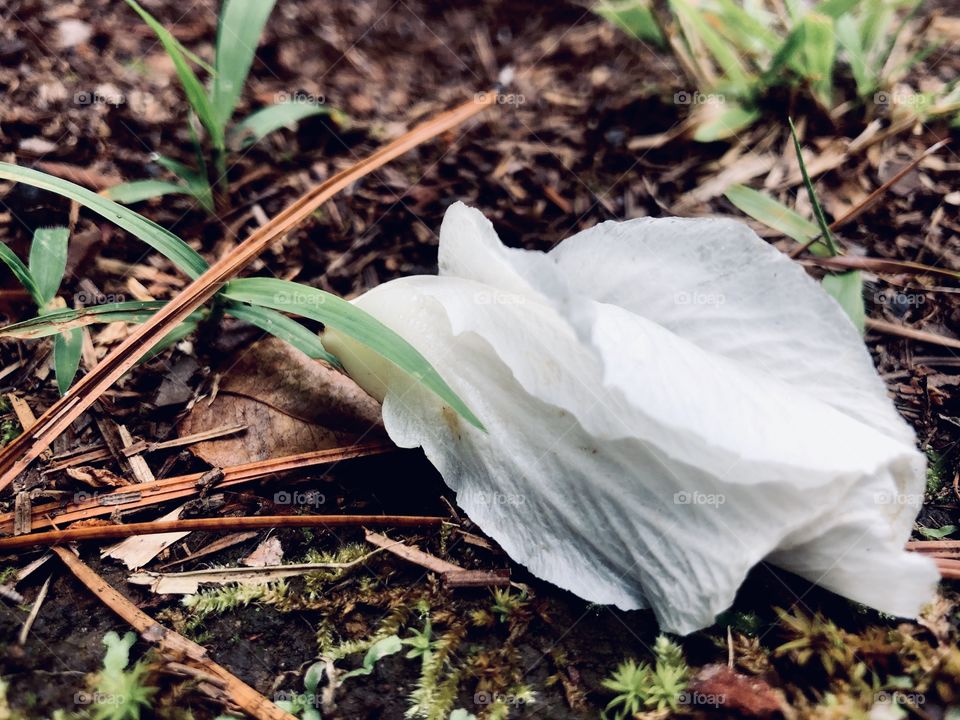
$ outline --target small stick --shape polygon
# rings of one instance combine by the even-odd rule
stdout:
[[[940,149],[948,143],[950,139],[945,139],[931,146],[908,163],[892,177],[872,192],[860,203],[843,216],[830,224],[829,229],[834,231],[855,219],[872,206],[894,185],[917,166],[922,160]],[[820,240],[820,233],[806,243],[795,248],[788,253],[789,257],[796,258],[814,244]]]
[[[209,659],[204,648],[176,633],[160,625],[109,584],[68,549],[57,547],[54,551],[74,576],[105,604],[133,627],[145,640],[157,644],[164,653],[172,655],[175,661],[199,670],[214,677],[229,699],[245,712],[259,720],[297,720],[294,716],[284,711],[221,666]]]
[[[272,516],[205,518],[96,526],[88,526],[9,537],[0,539],[0,552],[22,549],[35,546],[53,546],[75,541],[119,539],[137,535],[174,532],[210,531],[227,532],[240,530],[288,527],[348,527],[371,526],[413,527],[440,526],[445,518],[432,516],[370,515],[306,515],[302,516]]]
[[[960,560],[954,559],[934,558],[934,559],[943,579],[954,580],[960,580]]]
[[[960,349],[960,340],[945,337],[932,333],[878,319],[866,318],[865,324],[867,329],[916,341],[954,349]]]
[[[237,424],[223,427],[183,436],[169,440],[157,442],[138,441],[123,449],[124,454],[129,456],[146,452],[154,452],[158,450],[174,448],[214,439],[221,437],[238,433],[246,430],[248,426],[243,424]]]
[[[25,644],[34,623],[45,600],[52,577],[52,573],[46,579],[40,590],[28,616],[21,629],[18,639],[18,644],[22,646]]]
[[[32,525],[35,529],[111,514],[118,506],[122,510],[139,509],[198,494],[197,482],[205,475],[199,472],[161,479],[153,482],[121,487],[101,493],[92,491],[87,499],[76,501],[63,509],[58,502],[32,506]],[[259,480],[282,473],[345,460],[390,452],[396,448],[386,443],[364,443],[350,446],[284,456],[223,468],[223,479],[216,485],[221,488]],[[14,513],[0,513],[0,534],[9,534],[14,530]]]

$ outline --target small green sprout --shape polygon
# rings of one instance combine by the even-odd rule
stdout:
[[[102,671],[98,674],[96,684],[92,693],[77,693],[78,702],[92,702],[94,720],[139,720],[142,710],[151,704],[151,700],[158,688],[146,686],[145,682],[150,670],[149,665],[142,660],[137,662],[128,670],[129,652],[136,640],[135,633],[129,632],[121,639],[116,632],[110,631],[102,638],[107,650],[104,658]]]
[[[678,710],[689,680],[689,671],[681,647],[662,634],[657,639],[653,648],[656,661],[654,665],[629,659],[620,664],[611,677],[602,682],[603,686],[617,694],[606,706],[606,712],[613,711],[613,720],[623,720],[644,711],[655,710]]]

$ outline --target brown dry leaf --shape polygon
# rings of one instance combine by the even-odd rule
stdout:
[[[163,551],[189,534],[181,531],[177,532],[147,534],[128,537],[106,548],[101,551],[101,558],[111,558],[122,561],[131,570],[143,567]],[[177,520],[184,508],[181,506],[161,517],[157,521]]]
[[[217,396],[212,403],[198,402],[180,425],[179,432],[181,436],[232,424],[240,424],[248,426],[246,433],[195,444],[191,450],[211,465],[221,467],[263,460],[269,458],[348,445],[361,438],[371,441],[383,436],[379,405],[344,374],[308,356],[276,338],[267,338],[254,344],[223,376]]]
[[[67,468],[66,472],[68,476],[85,484],[92,488],[115,487],[132,484],[125,479],[106,469],[89,466],[80,466],[73,468]]]
[[[249,555],[241,560],[241,564],[250,567],[261,567],[280,564],[283,558],[283,549],[279,538],[273,536],[260,543],[254,551]]]
[[[786,714],[790,709],[780,691],[776,690],[761,678],[748,676],[737,672],[725,665],[711,664],[702,667],[691,681],[688,692],[696,698],[704,698],[704,702],[716,701],[717,705],[748,717],[770,717],[778,713]]]

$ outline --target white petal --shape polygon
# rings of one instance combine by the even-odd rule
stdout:
[[[628,608],[652,606],[665,629],[684,633],[708,625],[731,601],[749,569],[766,557],[836,591],[890,612],[913,615],[930,596],[937,577],[932,563],[903,552],[904,531],[884,515],[891,505],[876,501],[878,495],[916,484],[916,451],[899,430],[887,434],[885,423],[862,423],[856,392],[840,404],[809,390],[801,373],[782,377],[743,359],[733,347],[716,347],[681,322],[671,328],[666,307],[658,319],[591,298],[566,275],[570,267],[551,256],[502,248],[487,220],[459,205],[446,216],[441,235],[441,272],[458,276],[409,278],[388,283],[359,298],[358,303],[417,347],[485,424],[488,434],[473,429],[397,369],[329,329],[324,341],[357,380],[383,398],[386,430],[400,446],[422,446],[474,521],[535,574],[592,601]],[[901,573],[894,591],[874,576],[879,571]],[[616,256],[608,277],[614,281],[626,259]],[[594,274],[588,287],[602,287],[604,278]],[[762,337],[766,330],[748,325],[745,331]],[[720,322],[734,322],[738,314],[730,310]],[[663,266],[659,275],[669,277],[675,268]]]

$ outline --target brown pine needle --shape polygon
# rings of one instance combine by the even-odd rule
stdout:
[[[199,472],[133,485],[122,486],[114,489],[87,493],[88,497],[64,506],[57,502],[32,506],[31,527],[35,530],[111,514],[116,509],[127,511],[156,505],[177,499],[195,496],[199,492],[197,484],[206,473]],[[308,452],[223,468],[223,477],[217,484],[217,489],[250,482],[301,469],[389,452],[396,448],[386,443],[365,443],[344,447]],[[0,514],[0,534],[12,534],[14,527],[14,512]]]
[[[68,549],[57,547],[53,549],[70,572],[107,606],[129,624],[147,641],[158,645],[162,653],[193,670],[197,670],[209,677],[227,698],[246,713],[259,720],[297,720],[294,716],[282,710],[224,668],[208,658],[203,647],[160,625],[109,584]]]
[[[374,526],[385,527],[431,527],[441,525],[445,518],[438,516],[374,515],[292,515],[284,516],[229,517],[203,518],[110,525],[87,526],[8,537],[0,539],[0,553],[37,546],[55,546],[77,541],[122,539],[130,536],[176,532],[208,531],[219,532],[286,527],[302,528],[306,527],[329,528]]]
[[[882,320],[866,318],[866,329],[938,346],[955,349],[960,349],[960,340],[947,337]]]
[[[423,143],[456,127],[496,102],[496,92],[479,94],[472,100],[422,123],[404,135],[313,188],[253,233],[213,265],[145,323],[139,326],[98,365],[80,380],[39,418],[35,425],[9,444],[0,454],[0,491],[6,487],[78,417],[155,345],[192,312],[209,300],[230,280],[279,238],[287,233],[338,192],[390,161]]]

